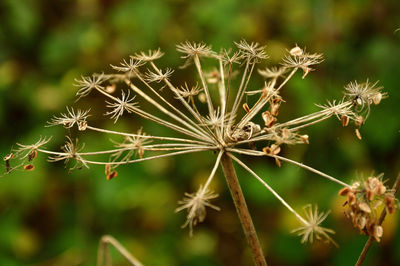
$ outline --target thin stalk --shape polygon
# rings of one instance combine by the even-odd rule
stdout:
[[[206,145],[211,143],[194,140],[180,138],[168,137],[154,136],[150,135],[136,134],[127,133],[115,131],[99,128],[93,127],[88,125],[86,128],[91,130],[100,132],[105,133],[118,135],[132,137],[139,137],[144,139],[148,139],[164,141],[164,140],[169,141],[179,141],[189,143],[203,144]]]
[[[184,119],[189,122],[199,130],[203,132],[205,134],[207,133],[192,120],[188,117],[182,112],[172,104],[169,102],[164,98],[151,86],[150,86],[148,82],[147,82],[143,79],[138,71],[136,71],[135,74],[136,74],[138,79],[148,88],[162,101],[166,104],[173,110],[177,113]]]
[[[369,250],[374,240],[375,239],[371,236],[370,235],[358,259],[355,265],[358,266],[362,265],[362,264],[366,257],[367,253]],[[392,189],[394,190],[394,195],[398,192],[400,185],[400,174],[399,174],[394,184]],[[378,225],[381,225],[383,222],[386,216],[387,212],[385,207],[381,213],[378,223]]]
[[[289,211],[295,215],[298,220],[306,226],[309,224],[306,220],[293,209],[280,195],[273,189],[260,177],[245,164],[237,158],[231,154],[227,154],[252,175],[260,182],[277,198]]]
[[[253,222],[248,210],[247,205],[240,186],[231,158],[224,152],[221,159],[221,163],[226,180],[230,191],[244,232],[251,250],[255,264],[255,265],[260,266],[266,266],[267,264],[259,241],[256,232]]]
[[[199,55],[195,55],[193,59],[199,74],[203,87],[204,91],[206,95],[209,112],[209,115],[212,116],[214,112],[214,110],[210,95],[208,88],[202,69],[199,57],[197,56]]]
[[[311,167],[299,162],[292,160],[288,158],[277,155],[267,155],[263,152],[259,151],[245,149],[229,148],[226,150],[233,152],[241,154],[249,155],[254,156],[267,156],[275,158],[280,160],[285,161],[298,166],[323,177],[334,182],[343,186],[348,187],[350,188],[351,186],[342,181],[341,181],[336,178],[331,176]]]
[[[97,262],[97,266],[107,265],[106,266],[112,265],[111,261],[111,257],[109,253],[109,245],[111,245],[115,247],[118,251],[131,265],[136,266],[143,266],[143,264],[137,259],[126,249],[113,237],[109,235],[106,235],[101,238],[99,245]],[[106,257],[105,264],[103,263],[104,257]]]

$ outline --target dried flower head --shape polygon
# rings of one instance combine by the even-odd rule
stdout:
[[[130,57],[132,58],[140,61],[147,62],[151,62],[160,58],[164,55],[164,54],[159,47],[157,50],[148,50],[148,52],[147,53],[143,52],[137,53],[133,56]]]
[[[218,211],[221,209],[208,201],[215,198],[219,196],[206,188],[200,187],[198,191],[194,194],[185,193],[185,198],[178,202],[181,206],[176,209],[175,212],[178,212],[182,210],[187,209],[187,221],[182,226],[182,228],[189,226],[190,237],[193,235],[193,226],[196,226],[198,223],[203,222],[206,216],[206,206]]]
[[[304,207],[304,211],[307,223],[292,231],[294,233],[298,233],[296,234],[302,237],[301,243],[309,242],[313,243],[315,239],[330,242],[336,246],[337,246],[336,242],[328,234],[336,234],[332,229],[324,228],[319,225],[326,219],[330,212],[325,213],[323,212],[318,212],[318,208],[319,207],[315,206],[314,211],[311,205],[307,205]]]
[[[250,82],[257,64],[268,58],[264,47],[257,43],[242,40],[236,44],[236,51],[222,50],[218,55],[207,44],[186,42],[176,46],[186,61],[185,66],[193,62],[197,86],[189,87],[187,83],[176,84],[170,78],[174,70],[168,68],[161,70],[154,61],[164,54],[159,50],[136,53],[129,61],[125,60],[118,66],[111,66],[116,73],[95,75],[76,80],[79,98],[87,95],[93,90],[106,98],[106,106],[112,109],[105,114],[116,123],[123,114],[135,115],[174,131],[176,135],[145,134],[141,129],[136,133],[122,132],[87,125],[88,112],[67,108],[67,113],[53,119],[49,124],[60,125],[70,128],[77,124],[79,129],[122,137],[120,141],[112,141],[114,146],[104,150],[85,152],[69,137],[59,152],[38,148],[49,140],[43,140],[29,147],[21,147],[28,152],[27,158],[35,158],[37,151],[50,155],[49,160],[54,162],[73,159],[77,162],[70,170],[91,164],[105,165],[107,180],[117,177],[116,166],[123,165],[161,158],[207,151],[213,156],[217,154],[213,168],[206,182],[193,194],[186,193],[177,211],[188,209],[185,226],[189,226],[191,235],[195,225],[205,219],[207,207],[220,210],[209,202],[218,196],[209,189],[220,163],[227,178],[234,180],[236,176],[232,162],[240,166],[259,182],[283,204],[303,225],[294,231],[302,236],[302,242],[320,239],[333,242],[330,236],[334,231],[320,226],[330,213],[320,213],[309,205],[305,207],[305,219],[298,213],[263,179],[237,156],[255,156],[273,159],[277,167],[283,167],[283,163],[293,164],[318,175],[345,188],[340,194],[345,195],[356,225],[379,239],[382,233],[375,220],[375,201],[380,200],[390,212],[395,210],[395,201],[379,177],[368,179],[356,187],[304,164],[283,156],[288,145],[311,143],[309,137],[303,131],[308,127],[335,116],[346,126],[352,119],[358,129],[365,121],[364,108],[369,111],[371,103],[378,104],[386,95],[374,84],[351,83],[346,87],[345,96],[341,101],[330,101],[325,105],[318,105],[323,109],[306,115],[287,120],[279,118],[280,108],[285,102],[280,93],[299,69],[303,71],[303,78],[312,71],[311,67],[323,61],[322,55],[308,53],[296,45],[283,60],[282,67],[273,66],[258,72],[269,80],[258,88]],[[215,63],[210,72],[205,69],[202,60],[205,56]],[[243,198],[236,189],[232,196],[244,208]],[[12,155],[5,161],[7,173],[12,170],[10,162]],[[145,110],[139,107],[134,100],[144,102]],[[108,156],[106,160],[99,160],[99,156]],[[112,95],[121,92],[120,99]]]
[[[76,112],[72,107],[66,107],[67,111],[66,113],[61,113],[59,117],[58,116],[54,116],[51,120],[47,122],[48,126],[51,126],[62,125],[66,128],[72,128],[75,124],[77,125],[79,130],[85,130],[87,125],[87,119],[90,115],[89,116],[90,109],[85,111],[83,111],[79,109],[78,108]]]
[[[111,115],[109,116],[113,119],[115,124],[119,118],[119,117],[123,115],[124,111],[126,111],[130,113],[135,111],[138,105],[134,102],[135,96],[130,97],[130,91],[129,91],[125,94],[124,90],[122,93],[121,98],[116,98],[114,97],[112,98],[116,101],[112,103],[107,101],[106,100],[107,106],[108,108],[112,108],[113,110],[106,113],[105,115]]]
[[[78,98],[79,99],[86,96],[94,89],[98,90],[102,90],[105,88],[101,85],[106,79],[107,78],[103,75],[105,74],[96,75],[94,74],[90,77],[86,77],[82,76],[80,80],[79,79],[75,79],[76,84],[75,82],[74,86],[76,86],[80,88],[76,94]]]

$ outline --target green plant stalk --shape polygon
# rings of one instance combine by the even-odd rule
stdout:
[[[255,265],[260,266],[267,266],[267,264],[259,241],[256,232],[252,219],[248,210],[246,202],[239,183],[232,161],[230,157],[224,152],[221,159],[221,163],[226,180],[232,197],[244,232],[252,253]]]

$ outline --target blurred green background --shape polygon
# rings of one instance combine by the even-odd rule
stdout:
[[[224,0],[193,1],[177,0],[130,1],[118,0],[0,0],[0,152],[3,157],[17,143],[32,143],[42,136],[53,136],[53,142],[46,147],[58,150],[68,132],[62,128],[44,128],[45,123],[53,115],[65,111],[65,106],[78,106],[85,109],[92,107],[90,122],[123,131],[135,131],[143,125],[145,132],[161,135],[171,133],[135,117],[125,117],[115,125],[103,117],[104,105],[100,96],[94,93],[75,104],[74,79],[94,72],[111,71],[109,66],[137,51],[160,48],[167,54],[159,61],[160,66],[178,68],[183,62],[174,45],[187,40],[207,42],[217,51],[222,47],[228,48],[241,38],[266,44],[270,59],[259,67],[278,63],[285,51],[296,43],[309,51],[323,53],[326,60],[303,81],[298,73],[282,91],[286,102],[281,108],[284,117],[291,118],[318,110],[313,103],[324,103],[326,99],[341,98],[343,87],[350,81],[378,80],[390,97],[374,108],[362,129],[363,141],[358,141],[351,127],[342,128],[339,121],[332,119],[302,131],[310,136],[310,144],[283,148],[283,154],[351,183],[357,175],[384,172],[390,185],[400,170],[400,86],[400,33],[393,33],[400,25],[400,2],[396,0],[354,0],[350,1],[306,0],[236,1]],[[62,163],[49,164],[43,154],[36,159],[34,172],[18,171],[0,178],[0,265],[95,265],[98,240],[104,234],[112,234],[146,265],[251,265],[251,257],[221,172],[217,173],[213,186],[221,196],[212,202],[221,207],[222,211],[209,211],[205,222],[196,227],[193,239],[189,238],[187,229],[179,229],[185,220],[185,213],[174,214],[174,210],[185,192],[195,191],[208,175],[215,158],[204,153],[152,161],[118,168],[119,176],[111,181],[105,181],[103,166],[68,173]],[[340,187],[302,169],[284,163],[279,170],[269,159],[242,158],[299,211],[306,203],[318,203],[322,210],[333,209],[325,224],[336,230],[335,238],[340,249],[325,244],[301,245],[298,237],[289,233],[298,225],[292,216],[272,195],[240,168],[236,168],[268,262],[272,265],[353,265],[367,238],[359,234],[344,217],[341,205],[344,199],[336,195]],[[386,219],[382,243],[373,247],[367,258],[366,265],[400,265],[400,246],[399,213]],[[78,135],[90,151],[108,148],[109,136],[85,132]],[[186,71],[175,71],[173,80],[177,85],[193,78],[193,67]],[[127,265],[120,255],[113,251],[115,265]],[[262,86],[263,80],[255,73],[252,86]]]

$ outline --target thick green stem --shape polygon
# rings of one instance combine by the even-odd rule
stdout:
[[[255,264],[255,265],[260,266],[266,266],[267,264],[259,241],[256,232],[253,222],[248,210],[247,205],[240,186],[233,164],[231,159],[225,152],[221,159],[221,164],[223,168],[224,174],[236,208],[241,224],[251,250]]]

